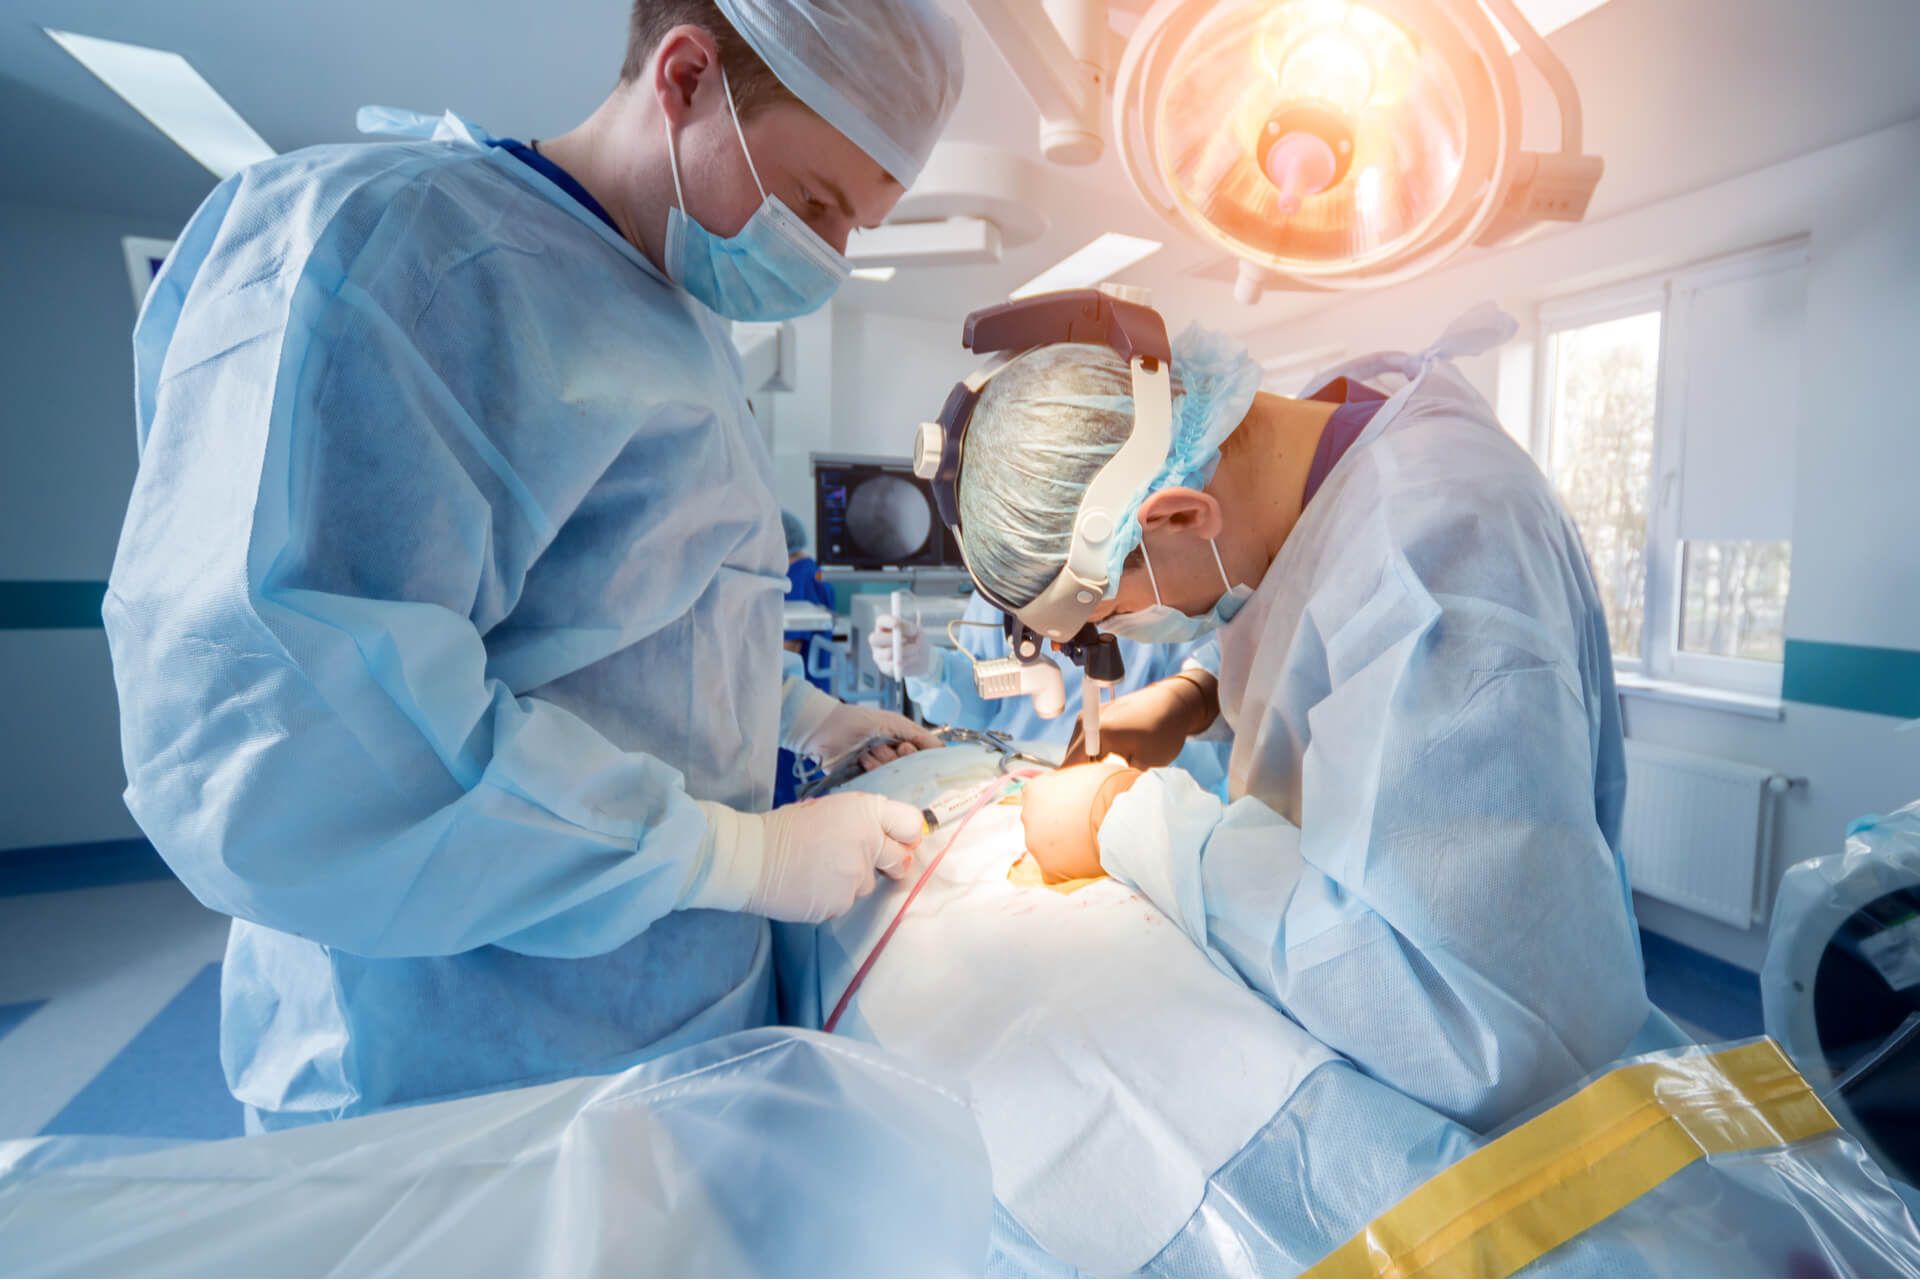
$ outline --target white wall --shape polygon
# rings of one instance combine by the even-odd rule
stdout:
[[[960,345],[961,316],[939,323],[835,307],[795,322],[797,365],[793,391],[756,396],[755,405],[768,436],[776,471],[776,493],[783,506],[801,517],[812,535],[814,516],[809,455],[815,453],[910,456],[917,424],[935,418],[951,386],[980,362]]]
[[[126,219],[0,202],[0,463],[0,582],[48,580],[104,581],[110,568],[135,467],[130,334],[136,311],[121,248],[122,235],[169,235],[166,226],[132,225]],[[124,786],[112,679],[103,632],[96,627],[66,630],[0,630],[0,671],[8,691],[0,708],[0,849],[121,838],[139,834],[119,797]]]
[[[919,423],[935,419],[952,386],[983,362],[961,344],[963,315],[939,323],[839,308],[834,317],[833,399],[835,411],[833,448],[840,452],[909,456]]]
[[[1341,302],[1303,320],[1254,336],[1261,355],[1332,343],[1356,350],[1423,347],[1464,307],[1485,297],[1501,301],[1528,328],[1541,301],[1803,234],[1811,238],[1804,374],[1809,408],[1798,438],[1792,593],[1786,629],[1792,639],[1920,650],[1920,506],[1907,492],[1920,469],[1920,417],[1905,391],[1920,342],[1920,120],[1875,133],[1685,195],[1472,259],[1425,280]],[[1637,739],[1768,767],[1809,780],[1783,800],[1773,861],[1774,879],[1792,861],[1839,850],[1847,821],[1863,813],[1887,810],[1920,796],[1920,732],[1900,732],[1891,718],[1790,702],[1778,723],[1626,697],[1626,732]],[[1734,931],[1657,903],[1646,903],[1643,924],[1751,968],[1764,951],[1764,930]],[[1500,362],[1493,354],[1463,364],[1491,401],[1497,397]]]

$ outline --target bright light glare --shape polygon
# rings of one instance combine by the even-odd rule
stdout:
[[[876,282],[886,282],[893,279],[897,269],[891,266],[881,267],[854,268],[851,272],[851,277],[855,279]]]
[[[1104,233],[1098,238],[1041,273],[1011,293],[1010,298],[1016,299],[1057,290],[1094,287],[1163,248],[1162,242],[1118,233]]]
[[[180,54],[46,28],[46,33],[92,73],[214,175],[222,180],[246,166],[271,157],[276,153]]]

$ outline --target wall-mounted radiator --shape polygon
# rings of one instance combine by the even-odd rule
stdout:
[[[1750,928],[1764,913],[1776,796],[1788,788],[1790,780],[1770,770],[1630,741],[1626,743],[1628,787],[1622,837],[1623,852],[1632,888],[1740,929]]]

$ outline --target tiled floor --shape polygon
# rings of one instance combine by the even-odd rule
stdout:
[[[136,879],[158,865],[122,850],[103,863],[94,887],[42,892],[57,881],[37,873],[0,891],[0,1139],[50,1133],[201,1139],[231,1137],[242,1133],[242,1110],[225,1089],[217,1048],[219,970],[228,922],[203,907],[172,879]],[[1715,1043],[1762,1032],[1756,977],[1657,936],[1644,936],[1650,995],[1699,1040]]]

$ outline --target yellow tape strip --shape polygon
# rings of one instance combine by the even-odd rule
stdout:
[[[1712,1053],[1700,1052],[1620,1068],[1434,1177],[1309,1271],[1307,1277],[1507,1276],[1590,1228],[1701,1157],[1787,1145],[1834,1130],[1838,1124],[1771,1039]]]

